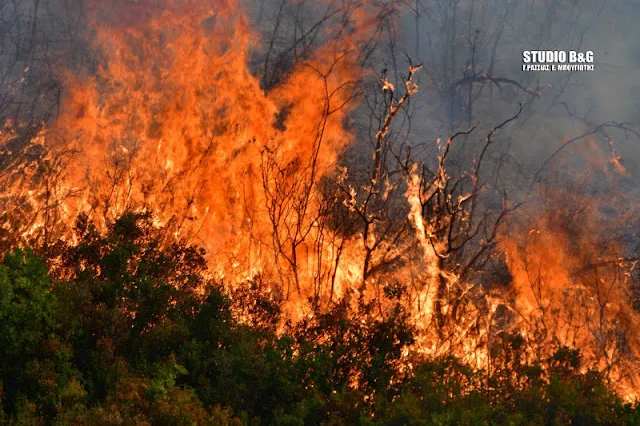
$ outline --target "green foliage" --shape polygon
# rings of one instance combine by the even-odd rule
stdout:
[[[475,371],[453,358],[426,360],[406,355],[415,335],[401,304],[402,286],[398,284],[385,288],[388,308],[382,316],[376,307],[343,299],[328,311],[315,313],[299,323],[282,325],[279,302],[258,277],[227,292],[221,284],[205,279],[206,264],[201,250],[181,243],[167,244],[163,233],[146,214],[128,214],[114,222],[103,236],[84,216],[78,222],[79,243],[64,248],[62,259],[51,269],[29,250],[14,250],[0,265],[0,420],[1,424],[112,425],[266,425],[328,425],[581,424],[640,424],[640,416],[632,405],[625,405],[607,389],[601,376],[594,372],[583,373],[579,352],[565,349],[533,366],[523,362],[524,339],[517,335],[505,335],[492,351],[493,367],[491,372]]]
[[[36,258],[30,250],[23,251],[19,249],[14,252],[6,255],[3,263],[0,267],[0,335],[2,339],[1,361],[3,365],[11,363],[22,356],[26,351],[30,351],[52,332],[54,324],[53,318],[56,310],[56,298],[52,294],[46,265]]]
[[[28,423],[37,419],[42,415],[53,415],[58,405],[62,404],[61,395],[68,389],[75,374],[71,361],[71,349],[59,336],[59,324],[57,320],[59,302],[51,287],[47,266],[29,250],[16,249],[13,253],[6,254],[0,268],[0,381],[2,388],[3,417],[14,412],[20,421]]]

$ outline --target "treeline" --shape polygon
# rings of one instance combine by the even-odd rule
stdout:
[[[506,335],[493,352],[495,367],[490,374],[475,371],[452,358],[433,360],[421,359],[410,350],[415,338],[407,313],[399,302],[389,315],[379,318],[373,307],[361,303],[357,310],[345,299],[328,312],[317,312],[298,324],[283,323],[277,300],[256,280],[231,291],[206,278],[206,264],[201,249],[181,243],[165,244],[163,231],[153,226],[150,215],[126,214],[110,226],[107,233],[101,233],[83,216],[76,222],[77,244],[51,247],[47,261],[28,249],[16,249],[5,256],[0,269],[0,417],[2,424],[29,425],[47,424],[64,425],[251,425],[364,424],[368,425],[487,424],[640,424],[640,416],[633,406],[622,402],[595,372],[582,373],[579,352],[563,349],[537,366],[523,363],[522,338]],[[397,285],[384,289],[389,301],[400,297],[404,289]]]

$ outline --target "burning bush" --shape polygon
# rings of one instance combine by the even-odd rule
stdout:
[[[492,370],[476,370],[453,357],[429,358],[412,349],[417,330],[411,324],[411,314],[402,306],[397,288],[385,290],[394,307],[384,318],[375,313],[379,307],[366,303],[354,311],[347,300],[278,331],[263,325],[278,322],[278,311],[268,306],[246,310],[246,300],[259,300],[254,286],[244,286],[250,299],[243,295],[242,287],[233,290],[233,299],[223,286],[205,279],[203,252],[187,244],[159,248],[159,230],[153,227],[147,215],[127,214],[111,223],[103,236],[85,218],[79,222],[78,243],[63,250],[64,263],[48,276],[44,262],[29,251],[7,255],[0,269],[0,311],[3,367],[0,372],[3,394],[3,421],[47,423],[61,422],[101,424],[141,422],[152,423],[232,424],[265,423],[321,424],[332,423],[403,424],[422,421],[452,423],[574,422],[617,424],[635,419],[635,410],[623,404],[606,387],[603,377],[594,370],[582,372],[579,351],[565,348],[530,364],[524,337],[503,334],[493,354]]]
[[[3,381],[7,416],[119,421],[172,422],[188,410],[194,422],[339,423],[412,422],[425,415],[434,422],[614,422],[636,414],[602,386],[631,401],[637,396],[639,346],[633,332],[639,319],[630,290],[638,257],[635,250],[609,238],[616,230],[606,222],[620,209],[603,213],[599,197],[549,184],[547,173],[579,141],[602,138],[612,158],[606,162],[575,154],[567,168],[588,164],[606,176],[592,187],[628,177],[609,133],[638,134],[624,123],[586,124],[588,131],[559,143],[533,171],[513,158],[508,132],[536,112],[531,105],[544,89],[493,74],[496,47],[505,25],[497,28],[488,72],[475,68],[481,33],[468,30],[470,58],[459,81],[455,70],[443,69],[438,91],[450,101],[450,137],[426,143],[412,131],[421,75],[433,77],[432,64],[399,66],[395,51],[380,50],[381,41],[396,43],[396,2],[280,2],[268,33],[253,27],[266,10],[226,0],[134,0],[64,2],[67,14],[46,7],[51,22],[64,22],[65,37],[55,38],[37,23],[43,13],[37,0],[31,16],[0,1],[0,10],[31,30],[26,34],[14,27],[0,37],[30,41],[0,52],[0,64],[16,58],[0,83],[8,95],[0,100],[0,207],[0,250],[8,254],[5,267],[40,275],[6,280],[9,330],[25,329],[28,344],[5,335],[21,373],[7,368]],[[473,104],[492,83],[508,101],[499,118],[473,125]],[[27,245],[46,262],[53,284],[49,290],[44,270],[31,253],[14,250]],[[30,345],[38,353],[21,365],[14,356]],[[28,314],[45,321],[36,330],[23,323]],[[13,292],[27,291],[30,314]],[[392,58],[393,69],[370,64]],[[465,114],[468,128],[452,130]],[[87,53],[81,58],[64,54],[70,49]],[[458,37],[443,26],[454,46]],[[445,52],[447,66],[457,58]]]

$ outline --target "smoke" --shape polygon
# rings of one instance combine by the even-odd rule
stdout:
[[[478,1],[444,2],[415,1],[404,10],[400,32],[394,47],[397,58],[402,58],[405,52],[424,65],[425,73],[420,80],[420,100],[416,100],[420,124],[414,127],[418,139],[427,135],[433,140],[455,129],[469,127],[476,122],[487,129],[512,114],[518,102],[525,105],[525,117],[507,131],[499,149],[533,173],[557,147],[559,141],[579,135],[587,129],[607,121],[637,124],[635,94],[639,87],[634,71],[637,66],[637,31],[638,7],[632,2],[619,2],[614,5],[600,1],[566,1],[546,2]],[[522,72],[522,54],[524,50],[594,51],[595,72]],[[629,133],[611,131],[616,153],[624,158],[629,174],[636,176],[636,138]]]

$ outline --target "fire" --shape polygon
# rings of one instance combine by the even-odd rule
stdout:
[[[534,360],[549,355],[550,351],[560,347],[580,348],[586,368],[594,368],[604,373],[607,379],[627,399],[633,402],[638,396],[638,371],[636,367],[640,353],[640,346],[634,331],[640,323],[640,316],[634,308],[630,291],[631,274],[636,265],[636,260],[625,258],[616,242],[603,240],[607,222],[583,200],[583,205],[571,217],[566,210],[541,214],[520,244],[505,240],[503,244],[508,257],[508,264],[513,277],[515,322],[529,344],[530,355]],[[580,222],[580,230],[573,229],[572,219]],[[563,195],[564,202],[571,204],[570,197]],[[558,197],[552,197],[552,203],[558,202]]]
[[[384,173],[379,153],[385,148],[394,117],[417,88],[410,77],[420,68],[411,66],[404,93],[383,77],[381,91],[390,101],[375,136],[372,172],[360,187],[348,182],[349,170],[339,170],[339,156],[357,137],[348,124],[355,109],[364,73],[356,52],[372,35],[376,17],[366,2],[337,11],[319,46],[298,59],[276,83],[268,85],[250,64],[260,42],[241,6],[232,0],[122,0],[103,2],[95,0],[88,2],[90,44],[101,56],[91,59],[94,72],[63,70],[66,92],[58,121],[44,125],[22,150],[38,157],[36,162],[4,165],[3,182],[8,187],[2,198],[2,229],[13,228],[23,241],[48,246],[60,238],[73,242],[75,237],[67,225],[81,212],[102,226],[127,211],[152,211],[157,226],[167,228],[167,239],[186,239],[207,248],[212,273],[234,287],[258,277],[282,300],[287,318],[300,320],[344,297],[369,301],[379,298],[386,281],[406,282],[408,294],[404,300],[420,333],[415,351],[424,356],[456,355],[476,367],[490,369],[492,342],[506,330],[517,330],[525,337],[531,362],[565,346],[582,349],[587,363],[606,373],[609,380],[630,398],[638,395],[636,368],[640,345],[631,332],[640,322],[628,299],[631,267],[614,244],[606,245],[608,257],[597,252],[598,242],[562,228],[552,216],[542,214],[531,229],[518,229],[518,237],[489,235],[476,242],[472,224],[480,193],[479,167],[484,151],[476,159],[477,167],[460,177],[460,193],[450,189],[446,157],[454,138],[440,144],[434,174],[427,180],[424,164],[407,161],[399,178]],[[456,232],[476,244],[480,254],[498,245],[513,278],[509,290],[485,286],[466,276],[459,263],[445,268],[446,261],[454,258],[451,235]],[[400,199],[398,237],[385,239],[389,228],[369,208],[369,199],[383,203],[396,196]],[[8,123],[0,134],[2,153],[11,158],[21,126]],[[622,174],[624,168],[610,143],[613,167]],[[595,213],[583,224],[585,230],[596,229]],[[382,300],[378,305],[381,317],[391,303]],[[435,198],[438,204],[429,211],[425,206]],[[503,217],[484,217],[497,224]],[[385,263],[389,258],[413,261]]]
[[[241,7],[232,1],[141,1],[134,3],[124,0],[109,4],[90,2],[90,26],[96,31],[90,43],[102,53],[95,75],[82,76],[67,74],[68,93],[56,131],[60,133],[65,147],[76,154],[65,175],[65,186],[77,189],[81,195],[65,203],[72,212],[88,211],[95,220],[109,220],[127,210],[151,210],[159,212],[158,223],[170,227],[174,236],[195,239],[209,251],[211,264],[218,276],[233,277],[243,276],[290,277],[293,269],[297,291],[301,291],[299,280],[311,281],[314,268],[302,266],[315,262],[311,255],[316,231],[319,202],[312,188],[323,173],[335,165],[337,156],[353,137],[344,127],[359,70],[349,46],[352,40],[329,40],[308,59],[295,66],[281,83],[266,91],[247,65],[258,36],[251,31]],[[335,248],[323,248],[315,254],[325,255]],[[121,19],[125,9],[130,19]],[[287,245],[292,237],[296,243]]]

